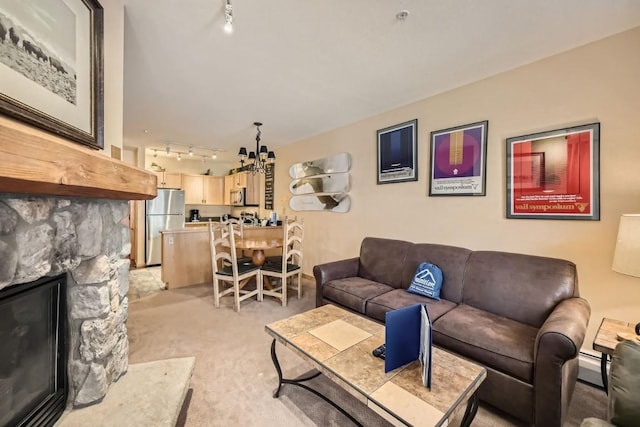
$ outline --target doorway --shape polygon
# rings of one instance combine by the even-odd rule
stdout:
[[[138,244],[137,234],[138,228],[137,224],[138,222],[138,201],[129,201],[129,223],[131,244],[131,248],[129,256],[130,260],[130,268],[137,268],[138,264],[137,262]],[[123,148],[122,159],[127,164],[137,167],[138,149],[137,147],[125,147]]]

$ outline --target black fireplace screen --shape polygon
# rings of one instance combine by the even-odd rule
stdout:
[[[66,357],[65,339],[66,335],[66,306],[65,301],[66,275],[53,278],[46,278],[27,284],[11,286],[0,291],[0,426],[52,426],[65,409],[67,392]]]

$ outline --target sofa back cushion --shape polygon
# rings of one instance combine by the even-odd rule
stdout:
[[[388,285],[394,288],[398,288],[401,286],[404,262],[408,251],[415,245],[406,241],[368,237],[363,240],[361,246],[360,255],[359,276],[366,279]]]
[[[572,262],[560,259],[502,252],[484,251],[475,251],[469,257],[463,281],[463,302],[474,307],[536,327],[540,327],[556,305],[563,300],[579,294],[576,267]]]
[[[417,268],[421,262],[428,262],[436,265],[441,269],[443,276],[442,286],[440,292],[440,297],[453,302],[458,303],[462,303],[462,286],[465,267],[468,258],[472,251],[468,249],[452,246],[433,244],[414,244],[407,254],[402,275],[402,288],[408,288],[412,280]]]

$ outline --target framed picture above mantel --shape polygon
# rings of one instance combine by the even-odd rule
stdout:
[[[104,148],[103,30],[103,8],[97,0],[34,0],[30,1],[0,1],[0,35],[4,39],[0,46],[0,113],[50,132],[66,139],[98,149]]]
[[[507,138],[507,218],[548,219],[573,219],[600,220],[599,191],[599,157],[600,123],[591,123],[511,138]]]

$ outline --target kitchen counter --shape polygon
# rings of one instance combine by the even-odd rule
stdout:
[[[198,223],[189,223],[193,225],[182,229],[161,231],[162,237],[162,253],[161,276],[163,282],[167,284],[167,289],[173,289],[203,283],[212,283],[212,275],[208,228],[208,221]],[[278,226],[243,227],[244,236],[254,238],[282,238],[283,226]],[[264,252],[268,256],[281,254],[281,249],[274,249]],[[250,256],[251,252],[245,255]]]

